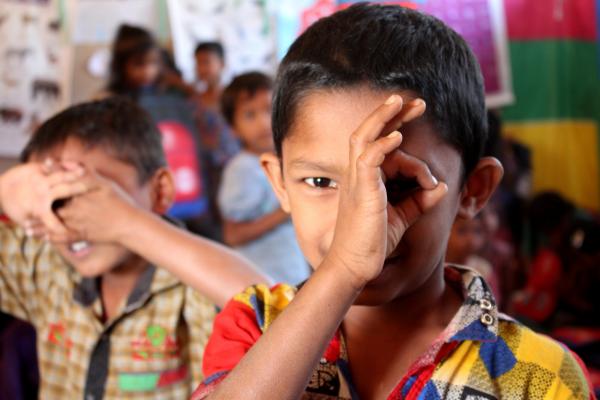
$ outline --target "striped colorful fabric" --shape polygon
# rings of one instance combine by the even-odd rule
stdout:
[[[600,210],[600,166],[598,161],[600,152],[599,128],[600,120],[600,80],[598,34],[597,0],[576,0],[570,1],[556,0],[540,1],[504,0],[509,39],[515,103],[503,110],[503,119],[507,122],[504,128],[505,135],[526,145],[532,149],[534,191],[556,190],[579,205],[596,211]]]
[[[446,281],[463,289],[464,303],[446,329],[424,354],[414,362],[404,377],[398,377],[398,383],[387,399],[592,399],[583,367],[578,359],[564,346],[521,325],[510,318],[498,312],[492,294],[483,279],[473,271],[449,266],[446,270]],[[248,289],[234,298],[216,318],[213,332],[206,348],[203,364],[203,371],[206,378],[193,395],[194,400],[202,399],[208,396],[237,364],[295,296],[297,289],[287,285],[279,285],[270,289],[262,284]],[[343,333],[338,330],[313,373],[303,399],[358,399],[350,374],[349,362]]]

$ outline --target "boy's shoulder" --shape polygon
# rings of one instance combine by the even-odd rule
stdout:
[[[486,366],[490,376],[503,386],[512,390],[526,385],[531,395],[533,390],[539,390],[539,393],[554,394],[554,398],[570,398],[585,399],[589,398],[589,387],[586,367],[576,354],[569,349],[563,344],[543,334],[536,332],[510,317],[503,314],[498,314],[498,331],[497,340],[490,343],[482,343],[479,352],[480,361]]]
[[[540,368],[557,373],[562,369],[569,367],[567,364],[573,363],[572,367],[579,365],[580,361],[568,347],[546,335],[536,332],[517,321],[503,314],[500,313],[498,327],[498,340],[509,348],[517,362],[534,364]]]
[[[298,288],[288,284],[280,284],[270,287],[264,284],[258,284],[249,287],[242,292],[233,297],[228,305],[228,309],[233,313],[239,313],[243,314],[255,321],[262,332],[264,332],[290,303],[297,293]]]

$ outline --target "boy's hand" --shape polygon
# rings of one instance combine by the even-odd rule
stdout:
[[[43,234],[47,229],[60,234],[66,234],[67,230],[53,211],[53,205],[56,200],[65,199],[84,192],[88,189],[78,181],[83,173],[82,168],[72,166],[68,170],[56,169],[52,160],[47,160],[43,163],[37,163],[31,162],[13,167],[0,177],[0,203],[5,214],[17,224],[24,227],[28,235]]]
[[[386,258],[394,251],[409,226],[438,203],[447,192],[447,185],[438,182],[424,162],[398,149],[402,141],[402,135],[397,131],[387,133],[420,116],[425,110],[424,100],[416,99],[404,105],[401,96],[394,95],[372,113],[350,137],[349,166],[343,185],[340,189],[339,207],[334,237],[328,257],[345,266],[356,289],[360,289],[380,274]],[[384,170],[390,170],[390,165],[405,176],[416,180],[421,187],[395,205],[388,203],[384,182],[386,178]]]
[[[87,170],[79,183],[85,185],[88,189],[84,194],[71,198],[69,202],[59,209],[57,213],[67,228],[80,240],[99,242],[118,242],[132,212],[136,209],[130,197],[115,183],[98,175],[95,171]]]

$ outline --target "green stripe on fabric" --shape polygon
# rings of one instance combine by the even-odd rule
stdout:
[[[151,390],[156,389],[157,385],[160,375],[159,373],[121,373],[118,377],[118,383],[120,390],[125,391],[131,392],[138,391],[147,391]]]
[[[564,41],[514,41],[510,43],[510,51],[513,79],[513,86],[516,102],[503,110],[503,117],[507,121],[558,119],[593,119],[600,122],[600,80],[598,76],[596,43]]]

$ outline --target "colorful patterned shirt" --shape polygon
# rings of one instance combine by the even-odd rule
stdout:
[[[592,399],[583,366],[567,348],[551,339],[536,333],[497,311],[495,301],[485,281],[473,271],[449,266],[446,270],[446,282],[462,287],[464,302],[446,329],[412,365],[404,377],[399,377],[397,385],[387,399]],[[236,296],[216,318],[213,333],[206,347],[203,368],[206,378],[193,395],[194,400],[205,398],[214,390],[295,296],[297,289],[287,285],[278,285],[271,289],[259,284]],[[308,399],[359,399],[351,378],[345,342],[342,332],[338,330],[312,375],[303,398]]]
[[[50,245],[26,237],[21,230],[0,221],[0,310],[32,323],[36,329],[41,382],[40,399],[79,399],[92,400],[104,398],[121,399],[169,399],[186,398],[202,379],[201,368],[203,350],[210,333],[215,314],[215,307],[207,299],[184,285],[164,270],[151,266],[143,273],[120,312],[110,322],[102,323],[103,310],[96,280],[80,277]]]

